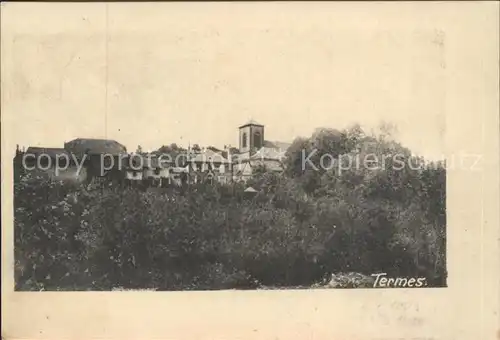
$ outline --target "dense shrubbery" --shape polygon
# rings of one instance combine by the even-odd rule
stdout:
[[[260,191],[251,199],[243,195],[243,187],[239,184],[228,186],[193,185],[186,188],[143,191],[111,187],[101,190],[88,190],[79,185],[45,180],[32,181],[26,178],[15,182],[15,249],[17,289],[106,290],[119,287],[174,290],[181,289],[249,289],[263,287],[306,287],[322,285],[330,287],[369,286],[371,281],[363,275],[382,272],[395,276],[425,276],[431,286],[445,285],[446,276],[445,255],[445,168],[439,164],[424,164],[418,169],[395,170],[386,164],[385,169],[371,170],[360,167],[339,172],[334,168],[327,170],[302,170],[298,160],[302,149],[319,148],[318,155],[329,152],[333,155],[402,154],[408,160],[423,163],[398,144],[381,137],[366,136],[358,127],[341,132],[321,130],[309,139],[297,140],[287,153],[287,173],[283,175],[261,171],[248,183]],[[349,271],[345,276],[331,275]]]

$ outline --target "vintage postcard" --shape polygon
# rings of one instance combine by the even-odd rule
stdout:
[[[416,339],[495,339],[500,328],[499,189],[499,7],[497,2],[427,3],[314,2],[102,3],[2,3],[1,11],[2,243],[2,336],[6,339]]]

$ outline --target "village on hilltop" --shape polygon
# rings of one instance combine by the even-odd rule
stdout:
[[[152,152],[128,152],[125,146],[115,140],[86,138],[78,138],[65,143],[63,148],[35,147],[31,146],[26,149],[17,148],[14,162],[22,166],[24,171],[34,170],[38,173],[42,172],[56,179],[71,179],[93,183],[100,183],[117,180],[132,184],[144,184],[161,187],[173,184],[194,183],[204,182],[226,184],[233,182],[245,182],[252,177],[256,169],[263,167],[269,171],[281,173],[284,169],[283,160],[290,143],[266,141],[264,137],[265,127],[252,119],[239,127],[239,148],[232,148],[226,145],[222,151],[214,147],[201,148],[197,145],[183,149],[179,147],[164,147]],[[62,171],[54,173],[56,163]],[[60,164],[67,160],[70,164]],[[78,164],[83,165],[78,170]]]

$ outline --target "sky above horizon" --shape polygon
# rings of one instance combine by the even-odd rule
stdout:
[[[417,154],[439,159],[445,152],[446,43],[444,35],[413,13],[409,21],[402,11],[401,18],[384,24],[384,18],[395,15],[390,11],[380,11],[376,16],[360,10],[357,18],[349,17],[342,7],[309,6],[307,16],[300,5],[271,3],[266,8],[245,4],[214,3],[206,5],[165,3],[154,6],[125,3],[59,4],[51,9],[41,6],[39,11],[23,12],[22,4],[10,3],[2,6],[2,105],[3,117],[15,132],[15,143],[24,146],[62,147],[64,142],[78,137],[115,139],[132,151],[140,144],[144,150],[153,150],[170,143],[223,147],[227,144],[238,147],[238,127],[251,118],[265,125],[265,140],[290,142],[297,136],[310,136],[316,127],[341,128],[358,122],[370,130],[384,121],[398,126],[397,139]]]

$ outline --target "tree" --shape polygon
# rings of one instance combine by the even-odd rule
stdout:
[[[48,181],[40,183],[20,177],[14,185],[15,231],[15,273],[17,286],[51,289],[60,288],[73,290],[84,282],[93,289],[109,290],[113,287],[175,289],[225,289],[256,286],[291,287],[315,285],[326,277],[345,277],[343,273],[355,272],[367,275],[376,272],[384,272],[394,277],[422,276],[428,279],[429,286],[444,286],[446,282],[446,169],[444,163],[430,164],[411,156],[411,151],[387,137],[366,135],[360,127],[353,126],[344,130],[320,129],[308,138],[297,138],[287,152],[287,172],[282,174],[259,167],[254,167],[254,176],[246,184],[236,183],[231,186],[203,183],[186,185],[187,173],[181,173],[183,186],[171,188],[165,193],[143,191],[132,188],[122,190],[104,189],[105,193]],[[373,154],[380,158],[384,155],[399,154],[405,162],[420,162],[420,167],[395,168],[390,156],[385,166],[375,170],[360,166],[316,170],[313,166],[302,167],[303,150],[308,156],[315,148],[317,153],[311,159],[319,169],[321,153],[352,158]],[[248,184],[259,192],[250,200],[245,200],[244,191]],[[183,152],[179,146],[172,144],[158,149],[167,152]]]
[[[299,177],[303,174],[305,170],[303,166],[303,155],[307,156],[312,150],[312,148],[309,139],[303,138],[296,138],[288,149],[285,155],[285,160],[284,160],[286,172],[290,177]]]

